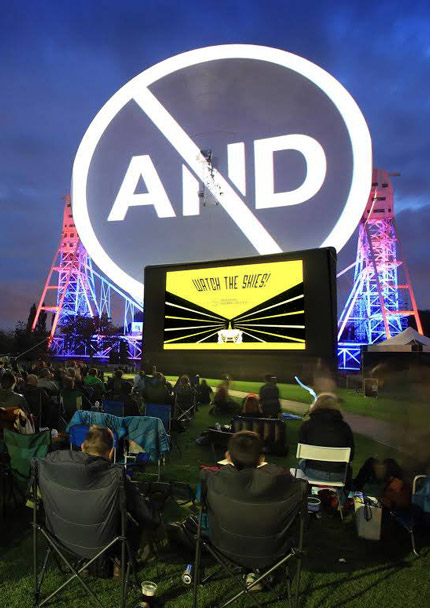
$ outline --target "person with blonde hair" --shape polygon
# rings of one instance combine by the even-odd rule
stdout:
[[[344,421],[341,411],[341,399],[332,393],[320,393],[309,411],[308,418],[302,425],[299,431],[299,443],[324,447],[351,447],[351,462],[354,456],[354,438],[350,426]],[[322,479],[328,481],[343,481],[345,469],[344,464],[310,460],[301,460],[298,467],[307,478]]]

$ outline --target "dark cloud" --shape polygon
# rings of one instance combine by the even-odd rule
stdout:
[[[58,241],[61,223],[61,198],[69,189],[72,163],[79,141],[96,112],[119,87],[151,64],[189,49],[212,44],[243,42],[280,47],[305,57],[327,70],[345,85],[357,101],[367,119],[373,140],[375,165],[403,174],[396,182],[396,204],[399,211],[399,229],[421,307],[430,307],[430,289],[426,280],[426,262],[429,252],[428,239],[421,224],[429,220],[430,188],[430,137],[430,7],[428,2],[371,2],[366,0],[286,2],[282,0],[237,2],[222,0],[215,2],[151,0],[100,0],[96,3],[85,0],[46,1],[10,0],[2,2],[0,49],[0,79],[2,91],[0,98],[0,203],[3,214],[0,233],[0,255],[8,274],[7,294],[19,293],[30,302],[37,299]],[[13,295],[2,298],[1,324],[22,314],[13,304]],[[341,255],[341,262],[352,261],[355,254],[353,242]]]

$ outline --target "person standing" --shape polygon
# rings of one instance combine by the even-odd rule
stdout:
[[[281,406],[279,396],[279,389],[277,385],[277,378],[267,373],[264,377],[265,383],[259,390],[260,403],[264,417],[277,418],[281,412]]]

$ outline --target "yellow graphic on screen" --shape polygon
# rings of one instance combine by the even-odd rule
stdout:
[[[166,287],[164,349],[192,349],[239,350],[285,349],[305,350],[305,340],[303,274],[303,260],[276,262],[174,271],[166,273]]]

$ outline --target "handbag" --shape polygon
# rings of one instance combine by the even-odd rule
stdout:
[[[360,493],[355,493],[354,498],[355,515],[357,532],[359,537],[369,540],[380,540],[381,534],[382,510],[382,506],[376,498]]]

